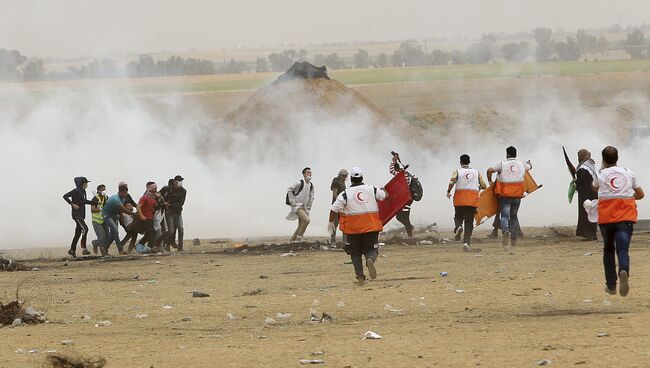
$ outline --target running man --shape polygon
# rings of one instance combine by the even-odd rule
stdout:
[[[464,154],[460,156],[461,168],[454,170],[448,186],[447,194],[447,198],[452,198],[451,190],[456,187],[453,197],[455,212],[454,220],[455,224],[454,232],[456,235],[456,240],[460,241],[464,229],[463,244],[463,251],[470,251],[471,237],[473,230],[473,222],[479,203],[479,190],[486,189],[486,185],[479,171],[470,167],[470,155]]]

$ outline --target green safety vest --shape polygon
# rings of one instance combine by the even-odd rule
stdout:
[[[98,204],[97,207],[100,211],[96,213],[92,213],[92,221],[95,223],[99,224],[103,224],[104,222],[104,218],[102,212],[102,208],[104,207],[107,197],[103,197],[98,194],[95,196],[98,200]]]

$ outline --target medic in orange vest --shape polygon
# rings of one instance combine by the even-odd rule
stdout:
[[[633,224],[637,222],[637,210],[636,201],[644,198],[643,189],[637,184],[635,175],[628,169],[617,166],[618,152],[615,147],[607,146],[602,150],[603,167],[597,174],[597,179],[592,183],[594,190],[598,192],[598,221],[604,243],[604,250],[603,259],[606,282],[606,292],[612,295],[616,294],[617,274],[620,281],[619,293],[622,297],[627,295],[629,291],[629,285],[628,281],[630,269],[629,252],[629,246],[633,231]],[[618,275],[616,271],[616,256],[618,256]]]
[[[480,190],[485,189],[486,185],[479,171],[470,167],[470,155],[464,154],[460,156],[461,168],[453,171],[447,191],[447,197],[451,198],[451,191],[454,186],[456,187],[453,199],[455,210],[454,220],[455,224],[454,232],[456,241],[460,241],[463,233],[463,222],[464,226],[463,251],[470,251],[470,243],[473,230],[473,220],[479,205],[479,194]]]
[[[506,251],[512,254],[512,250],[511,246],[515,246],[517,242],[519,224],[518,219],[518,212],[522,198],[525,192],[525,185],[524,181],[526,172],[532,169],[530,161],[524,162],[517,159],[517,151],[515,147],[511,146],[506,149],[506,160],[498,163],[488,169],[487,174],[488,181],[493,185],[492,174],[498,173],[497,181],[495,185],[495,193],[498,197],[501,214],[501,226],[503,233],[502,243]]]
[[[364,284],[365,278],[362,260],[362,254],[366,259],[366,263],[371,279],[375,279],[377,275],[375,265],[378,255],[378,242],[379,234],[383,229],[383,225],[379,215],[379,207],[377,201],[388,199],[388,193],[384,190],[363,183],[363,173],[359,167],[354,167],[350,172],[352,186],[339,194],[331,207],[331,217],[339,213],[339,225],[341,230],[346,236],[346,243],[345,250],[351,257],[359,286]]]

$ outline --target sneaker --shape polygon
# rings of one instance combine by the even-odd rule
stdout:
[[[171,243],[171,247],[175,249],[179,248],[178,247],[178,244],[177,246],[176,242],[172,241]]]
[[[98,247],[99,249],[98,242],[97,240],[94,240],[90,243],[92,243],[93,249],[93,253],[96,254],[98,253]]]
[[[368,269],[369,273],[371,279],[375,280],[377,276],[376,267],[375,269],[374,261],[371,259],[367,259],[366,261],[366,265]]]
[[[357,285],[359,286],[363,286],[365,282],[365,276],[358,276],[356,277],[357,281]]]
[[[469,252],[470,250],[470,245],[468,243],[464,243],[463,245],[463,249],[465,252]]]
[[[509,247],[510,233],[509,231],[504,231],[503,234],[502,241],[502,245],[505,247]]]
[[[624,270],[619,273],[620,284],[619,285],[619,295],[624,297],[628,295],[629,289],[629,284],[628,282],[629,276],[627,271]]]
[[[108,249],[104,248],[106,247],[102,247],[100,248],[101,256],[108,256]]]
[[[498,229],[493,229],[493,230],[487,237],[487,238],[492,239],[497,239],[499,235],[498,233]]]
[[[505,251],[510,255],[512,255],[515,253],[512,251],[512,247],[510,245],[506,245],[505,247]]]
[[[71,249],[67,252],[71,257],[75,258],[77,257],[76,254],[77,253],[73,250]]]
[[[463,228],[461,227],[456,227],[454,231],[455,235],[455,240],[460,242],[463,231]]]
[[[615,287],[612,289],[610,289],[610,288],[606,286],[605,289],[606,293],[608,293],[610,295],[616,295],[617,293],[616,287]]]
[[[406,228],[407,234],[408,237],[411,238],[413,237],[413,234],[414,226],[410,226]]]
[[[82,252],[82,255],[90,255],[91,253],[90,251],[85,248],[84,248]]]
[[[516,247],[518,243],[518,238],[512,238],[510,242],[511,242],[511,246],[514,247]]]

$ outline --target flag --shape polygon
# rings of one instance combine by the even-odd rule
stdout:
[[[479,194],[479,206],[475,215],[475,222],[477,226],[483,223],[487,219],[495,215],[499,210],[498,198],[494,192],[494,186],[491,186]],[[524,179],[525,190],[527,194],[531,193],[542,187],[542,185],[538,185],[530,173],[527,171]]]
[[[411,201],[411,195],[404,169],[397,174],[386,184],[384,188],[388,194],[388,198],[386,200],[378,202],[379,206],[379,215],[384,225],[390,221],[405,205]]]
[[[566,165],[573,179],[577,178],[576,177],[576,169],[569,158],[566,151],[564,147],[562,147]]]

